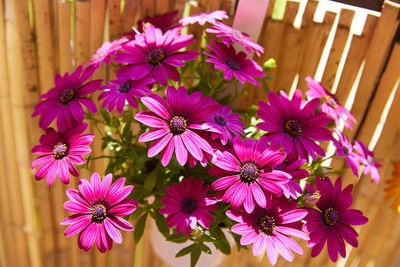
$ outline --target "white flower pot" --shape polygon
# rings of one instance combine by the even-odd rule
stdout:
[[[190,266],[190,254],[177,258],[175,256],[180,250],[192,244],[192,241],[188,241],[184,243],[175,243],[167,241],[163,235],[159,232],[155,222],[152,218],[149,224],[150,240],[155,252],[163,262],[173,267],[185,267]],[[207,244],[211,250],[212,254],[207,254],[202,252],[198,262],[197,261],[196,267],[212,267],[217,266],[222,263],[227,256],[221,252],[216,250],[214,245],[210,244]],[[232,250],[235,244],[233,237],[228,233],[228,228],[223,228],[222,230],[227,238],[228,242],[229,242]]]

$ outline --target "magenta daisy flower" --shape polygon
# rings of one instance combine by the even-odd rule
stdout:
[[[205,45],[214,53],[205,52],[203,53],[211,57],[205,60],[207,61],[205,62],[214,63],[214,68],[224,70],[224,78],[228,80],[232,79],[234,74],[240,83],[244,84],[246,80],[255,85],[260,86],[259,82],[252,76],[259,77],[263,77],[264,75],[262,67],[257,64],[254,60],[250,59],[246,59],[246,54],[243,52],[236,53],[235,49],[230,44],[229,48],[227,45],[211,40],[215,47],[209,45]]]
[[[183,231],[183,235],[189,235],[190,231],[196,227],[198,222],[204,228],[209,229],[210,225],[209,222],[215,221],[214,217],[208,212],[218,209],[218,204],[217,206],[215,196],[206,195],[210,188],[209,184],[203,184],[203,179],[194,180],[192,176],[187,179],[182,179],[181,184],[176,183],[166,188],[167,193],[160,202],[166,206],[160,209],[160,213],[167,214],[166,222],[168,223],[168,227],[171,228],[176,225],[176,232],[179,233]]]
[[[97,108],[93,101],[85,96],[94,92],[101,87],[102,80],[94,80],[84,84],[84,83],[93,73],[94,69],[92,66],[85,69],[80,65],[72,74],[67,73],[61,76],[58,73],[55,77],[55,87],[51,89],[46,93],[39,97],[47,99],[35,106],[32,117],[39,115],[41,115],[39,126],[44,129],[48,127],[53,120],[57,117],[57,127],[59,131],[64,131],[68,128],[73,128],[78,123],[82,122],[84,118],[84,112],[81,105],[86,106],[91,112],[95,113]]]
[[[57,132],[52,128],[46,129],[46,133],[40,137],[40,144],[35,146],[32,150],[32,153],[41,155],[41,156],[32,161],[31,168],[39,167],[36,172],[35,177],[38,181],[46,177],[46,182],[48,186],[52,185],[57,175],[64,184],[68,184],[70,176],[69,173],[76,177],[79,175],[78,171],[74,165],[81,165],[85,163],[85,159],[82,155],[90,153],[91,149],[88,145],[93,142],[94,134],[87,134],[81,135],[87,128],[87,123],[82,123],[64,132]]]
[[[289,200],[283,197],[279,198],[273,197],[271,202],[264,209],[257,206],[251,214],[243,212],[230,210],[226,212],[226,216],[239,223],[232,226],[231,231],[242,236],[239,244],[244,245],[253,244],[253,254],[257,256],[266,249],[269,260],[274,266],[277,261],[278,254],[282,255],[285,259],[291,262],[293,261],[293,255],[291,250],[301,255],[303,254],[303,250],[297,242],[292,239],[289,235],[300,238],[305,240],[309,240],[308,235],[300,230],[302,226],[301,220],[307,215],[307,211],[303,209],[296,209],[297,201]]]
[[[212,183],[212,189],[218,191],[223,191],[222,201],[226,203],[231,202],[232,208],[239,208],[243,204],[246,211],[250,213],[254,210],[256,203],[264,209],[267,205],[267,200],[264,193],[272,193],[278,195],[282,194],[281,185],[289,182],[291,176],[282,171],[272,169],[285,160],[286,153],[280,151],[281,146],[277,145],[269,146],[264,136],[258,140],[248,139],[243,140],[239,137],[232,139],[232,143],[235,155],[227,151],[222,152],[222,157],[219,156],[214,163],[217,166],[209,168],[209,174],[216,176],[224,176]]]
[[[251,49],[259,56],[264,52],[264,48],[255,42],[250,39],[247,34],[243,33],[228,26],[220,22],[216,21],[213,26],[213,28],[207,28],[206,31],[207,32],[211,33],[215,33],[217,37],[223,37],[223,43],[227,45],[231,43],[238,42],[245,48],[248,53],[251,53]]]
[[[103,62],[107,64],[111,62],[111,56],[112,56],[116,55],[118,51],[122,49],[122,44],[129,42],[127,38],[123,37],[123,38],[115,40],[111,42],[104,42],[101,47],[97,49],[96,54],[94,54],[92,58],[89,62],[88,64],[96,69],[100,67],[101,63]]]
[[[300,169],[300,167],[307,161],[304,159],[300,159],[292,162],[285,161],[278,165],[274,167],[274,169],[283,171],[291,175],[292,179],[287,183],[282,185],[283,193],[287,198],[292,197],[297,200],[298,194],[302,194],[302,190],[298,182],[294,181],[294,179],[299,180],[308,177],[309,173],[308,171],[304,169]]]
[[[151,76],[161,85],[166,86],[169,78],[175,81],[180,81],[180,75],[176,68],[181,67],[185,65],[184,61],[193,59],[200,54],[194,51],[178,51],[196,41],[190,35],[180,35],[177,29],[170,30],[163,34],[160,29],[156,28],[151,24],[146,27],[145,33],[136,35],[135,40],[131,41],[123,46],[123,53],[119,53],[113,60],[120,63],[127,63],[128,65],[123,66],[117,71],[117,75],[127,79],[137,80],[147,76]]]
[[[207,129],[211,128],[215,130],[212,134],[212,137],[214,140],[220,137],[222,145],[227,145],[228,140],[232,140],[233,136],[238,136],[246,134],[243,129],[245,127],[244,123],[240,121],[240,115],[235,113],[231,113],[232,109],[228,106],[221,107],[209,121],[203,124],[203,129]]]
[[[291,101],[283,90],[280,93],[280,97],[274,92],[270,92],[268,95],[269,104],[263,102],[259,102],[259,109],[257,113],[260,118],[265,121],[257,125],[261,130],[268,131],[266,135],[271,144],[279,144],[284,146],[284,150],[288,153],[288,157],[289,161],[294,161],[299,157],[307,160],[309,154],[315,161],[317,158],[316,154],[325,156],[323,149],[315,143],[315,140],[320,141],[327,141],[332,140],[332,135],[330,131],[324,127],[329,124],[330,120],[324,113],[320,112],[314,113],[319,103],[319,99],[314,99],[306,103],[302,103],[302,95],[300,90],[296,90]]]
[[[375,161],[374,157],[374,153],[367,148],[361,141],[356,140],[355,142],[354,149],[361,155],[356,155],[358,156],[358,160],[362,162],[365,166],[363,173],[364,175],[368,175],[370,172],[372,181],[374,181],[378,184],[380,180],[380,174],[378,169],[382,165]]]
[[[356,120],[352,114],[344,107],[340,105],[338,101],[333,94],[329,93],[321,84],[315,81],[311,76],[306,77],[307,84],[310,90],[306,92],[306,95],[311,98],[321,98],[324,100],[320,110],[325,113],[331,117],[335,121],[336,125],[340,125],[340,119],[345,123],[345,127],[352,129],[352,123],[356,123]]]
[[[146,77],[142,79],[138,80],[127,80],[117,77],[117,80],[108,81],[110,84],[106,85],[101,88],[106,90],[101,93],[98,99],[100,100],[104,98],[102,105],[103,108],[108,107],[108,111],[111,112],[115,107],[119,113],[122,113],[126,100],[130,106],[134,108],[138,108],[138,103],[136,98],[141,98],[147,94],[151,93],[151,88],[154,82],[154,80],[150,77]]]
[[[339,156],[343,156],[346,158],[346,162],[349,167],[351,167],[352,171],[355,176],[358,176],[358,170],[360,167],[358,160],[358,155],[353,152],[353,148],[352,144],[348,141],[347,137],[342,134],[339,130],[335,129],[335,132],[339,140],[334,139],[333,143],[337,149],[335,153]]]
[[[78,246],[85,251],[89,251],[95,242],[100,252],[105,252],[112,249],[113,241],[119,244],[122,243],[122,237],[118,228],[127,231],[132,231],[134,228],[129,222],[121,218],[130,214],[136,210],[137,204],[135,200],[125,198],[134,190],[132,185],[124,187],[125,178],[121,178],[111,185],[112,181],[112,174],[107,174],[102,181],[97,173],[93,173],[90,180],[81,179],[78,186],[80,190],[68,189],[66,193],[70,200],[64,203],[64,209],[75,214],[64,219],[60,224],[63,225],[70,225],[64,232],[65,237],[69,237],[79,233]]]
[[[179,20],[179,24],[180,22],[182,26],[187,26],[185,25],[198,23],[203,26],[206,22],[213,24],[215,24],[216,20],[218,20],[227,19],[228,17],[225,11],[221,10],[215,10],[217,11],[207,12],[200,12],[202,13],[192,15],[188,17],[185,17]]]
[[[188,162],[188,155],[201,162],[205,157],[203,151],[213,155],[213,151],[209,143],[197,133],[203,131],[212,131],[202,129],[202,124],[212,118],[219,107],[210,97],[201,97],[201,92],[195,92],[188,96],[185,88],[183,86],[176,90],[173,86],[169,86],[166,91],[166,101],[158,95],[154,94],[141,98],[142,103],[151,110],[149,111],[143,111],[136,114],[135,119],[144,124],[155,128],[143,134],[139,137],[139,142],[147,142],[155,140],[150,147],[148,151],[148,156],[152,157],[161,152],[161,161],[164,166],[168,165],[175,149],[175,153],[178,163],[183,166]]]
[[[325,243],[327,243],[328,253],[331,260],[336,263],[338,256],[338,252],[342,257],[346,257],[345,241],[354,247],[358,247],[357,233],[350,225],[362,225],[368,222],[368,218],[364,217],[361,211],[349,208],[353,201],[351,193],[353,185],[348,186],[342,190],[342,182],[340,176],[336,181],[334,187],[328,177],[322,180],[316,177],[316,190],[320,192],[320,198],[316,204],[319,210],[313,209],[307,209],[308,213],[303,230],[310,233],[310,239],[307,246],[312,247],[311,256],[315,257],[319,255]]]

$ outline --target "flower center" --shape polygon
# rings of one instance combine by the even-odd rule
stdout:
[[[161,63],[165,58],[165,53],[160,49],[155,49],[150,52],[148,56],[148,62],[153,65],[155,66]]]
[[[226,64],[233,70],[240,70],[240,67],[237,61],[230,59],[226,61]]]
[[[119,90],[122,92],[128,92],[131,87],[131,82],[129,81],[125,82],[121,84],[120,83]]]
[[[59,142],[54,146],[53,151],[53,157],[56,159],[60,159],[64,158],[67,154],[67,148],[66,144]]]
[[[258,226],[260,230],[264,233],[268,235],[271,235],[275,226],[276,226],[275,221],[276,220],[272,217],[267,215],[265,215],[259,219],[258,222]]]
[[[328,105],[335,109],[338,107],[338,104],[335,98],[329,95],[328,94],[325,98],[326,101]]]
[[[348,155],[349,152],[347,147],[343,146],[342,147],[343,153],[346,155]]]
[[[99,223],[103,222],[106,217],[107,213],[106,212],[106,207],[104,205],[98,204],[99,205],[95,205],[92,209],[92,220]]]
[[[257,179],[259,172],[258,168],[252,163],[247,163],[243,165],[241,169],[240,176],[241,180],[244,182],[250,183],[255,181]]]
[[[293,136],[297,136],[300,135],[301,131],[301,127],[299,121],[297,120],[288,120],[285,124],[285,131],[291,135]]]
[[[65,105],[66,104],[67,104],[73,99],[75,95],[75,91],[72,89],[65,89],[61,94],[60,99],[61,103]]]
[[[170,122],[170,132],[175,135],[178,135],[183,133],[186,129],[187,125],[187,121],[182,117],[178,116],[174,116]]]
[[[323,221],[327,226],[331,226],[335,225],[339,218],[337,211],[331,207],[325,210],[324,209],[323,216]]]
[[[232,35],[238,39],[242,39],[243,38],[243,34],[239,31],[234,29],[232,31]]]
[[[187,198],[182,201],[181,206],[182,211],[188,214],[192,213],[196,208],[196,201],[194,199],[190,198]]]
[[[227,125],[226,124],[226,120],[223,116],[217,115],[214,116],[214,120],[218,125],[223,126]]]

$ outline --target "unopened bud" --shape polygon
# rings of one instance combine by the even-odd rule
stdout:
[[[197,227],[191,230],[191,234],[192,238],[197,239],[199,239],[203,234],[203,229],[199,226],[195,226]]]
[[[314,206],[317,203],[321,196],[318,190],[314,192],[308,193],[304,200],[303,201],[304,206],[308,208],[310,208]]]
[[[315,171],[315,175],[321,177],[325,177],[332,172],[333,169],[331,167],[319,166]]]

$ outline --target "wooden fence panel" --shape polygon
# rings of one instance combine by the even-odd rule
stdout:
[[[94,249],[86,254],[77,247],[77,237],[65,238],[63,234],[65,227],[58,224],[68,213],[61,207],[66,199],[65,189],[77,187],[78,179],[71,177],[71,183],[67,186],[57,182],[50,188],[46,188],[44,181],[36,182],[30,164],[32,157],[30,150],[36,143],[42,132],[37,126],[38,118],[31,119],[30,115],[39,95],[53,87],[54,74],[74,71],[75,67],[88,61],[103,41],[116,39],[135,25],[138,19],[174,10],[182,14],[185,6],[186,0],[76,0],[72,1],[32,0],[28,1],[4,0],[0,3],[0,100],[0,196],[2,215],[0,219],[0,266],[102,266],[166,266],[155,254],[146,231],[140,244],[134,244],[132,233],[123,233],[124,243],[104,255]],[[347,248],[348,258],[339,260],[340,266],[389,266],[398,258],[400,239],[400,222],[398,214],[390,210],[391,200],[384,200],[384,183],[391,177],[393,160],[400,160],[400,104],[400,89],[395,90],[400,77],[400,45],[393,42],[399,23],[400,6],[385,0],[380,17],[368,15],[363,32],[360,36],[351,34],[350,28],[354,11],[342,9],[339,14],[327,11],[322,23],[313,21],[319,1],[309,0],[302,15],[300,28],[295,28],[293,23],[299,9],[299,3],[288,1],[285,14],[282,20],[272,19],[275,1],[271,0],[267,10],[259,42],[265,49],[265,54],[254,59],[261,65],[270,57],[277,59],[277,68],[269,73],[277,79],[268,81],[271,90],[289,89],[298,77],[297,85],[304,93],[307,89],[304,77],[315,75],[335,19],[338,15],[338,25],[322,77],[322,83],[329,91],[333,87],[341,58],[346,61],[339,80],[336,96],[343,106],[349,100],[351,87],[356,81],[360,68],[364,66],[351,110],[359,123],[352,132],[345,130],[350,140],[359,139],[368,144],[371,140],[389,100],[393,95],[393,104],[389,107],[387,117],[375,150],[377,160],[383,163],[380,186],[371,183],[369,176],[362,176],[357,180],[348,169],[342,175],[345,184],[355,183],[354,207],[362,210],[369,218],[369,224],[356,228],[360,233],[358,249]],[[251,251],[236,251],[220,266],[248,266],[269,265],[265,254],[253,258]],[[302,240],[303,256],[296,255],[292,266],[337,266],[330,262],[326,250],[317,258],[311,259],[310,250]],[[199,0],[197,6],[192,3],[191,14],[218,9],[232,11],[235,4],[233,0]],[[264,89],[246,84],[247,95],[240,99],[239,107],[245,109],[259,100],[267,100]],[[111,79],[115,74],[111,68],[101,67],[95,78]],[[190,26],[188,31],[195,34],[198,42],[194,47],[199,47],[202,36],[201,27]],[[99,154],[101,141],[98,137],[93,144],[93,154]],[[94,169],[104,169],[104,162],[93,162],[90,167]],[[331,162],[336,167],[345,166],[342,158]],[[287,266],[287,262],[280,257],[276,266]],[[347,40],[351,40],[347,55],[343,55]],[[80,177],[89,178],[90,172],[82,171]],[[29,2],[33,7],[29,13]]]

